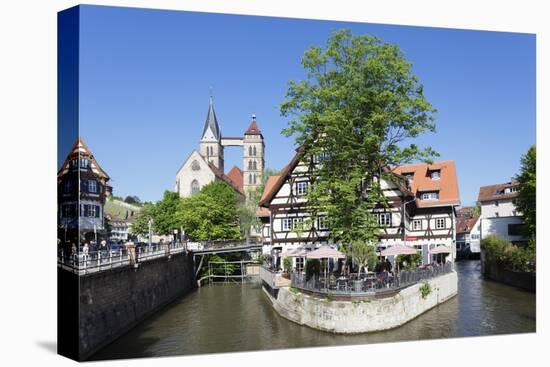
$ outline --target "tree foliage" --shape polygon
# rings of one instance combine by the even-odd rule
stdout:
[[[436,111],[423,95],[423,87],[412,73],[412,65],[405,58],[398,46],[386,43],[375,37],[367,35],[352,35],[348,29],[335,32],[329,39],[326,48],[314,47],[306,51],[302,59],[302,65],[307,71],[307,79],[302,81],[290,81],[285,101],[281,105],[281,114],[291,119],[282,134],[295,137],[296,144],[301,146],[305,160],[313,162],[315,157],[322,157],[322,163],[317,165],[308,193],[310,215],[315,218],[319,212],[327,213],[332,237],[346,246],[362,243],[373,243],[378,240],[379,226],[376,218],[372,213],[374,208],[388,206],[380,186],[380,178],[395,180],[395,176],[387,171],[387,167],[404,164],[416,160],[428,160],[437,155],[430,147],[422,149],[411,141],[423,133],[436,131],[432,115]]]
[[[176,215],[176,213],[182,210],[182,203],[178,193],[166,190],[163,195],[163,199],[158,202],[154,205],[152,214],[153,220],[153,229],[156,234],[168,235],[172,234],[174,230],[180,228],[181,224]]]
[[[199,193],[181,200],[181,208],[178,212],[177,219],[186,232],[189,237],[193,240],[201,241],[215,239],[241,239],[239,224],[239,214],[237,210],[238,197],[234,190],[225,183],[220,181],[215,181],[203,187]]]
[[[360,273],[363,268],[367,273],[371,269],[375,268],[378,262],[378,257],[376,253],[374,244],[361,241],[353,241],[347,248],[347,253],[353,260],[358,266],[358,273]]]
[[[131,233],[135,235],[143,235],[148,234],[148,226],[149,220],[153,219],[154,205],[149,203],[144,205],[141,210],[137,213],[134,219],[130,228]]]
[[[519,175],[517,175],[518,187],[519,195],[516,200],[515,203],[518,209],[522,213],[526,226],[526,233],[529,237],[534,238],[536,234],[536,146],[533,144],[521,159],[521,169]]]

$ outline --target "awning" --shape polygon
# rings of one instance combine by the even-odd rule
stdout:
[[[305,257],[306,255],[306,250],[304,249],[293,249],[295,250],[291,250],[283,252],[278,255],[281,257]]]
[[[430,250],[430,253],[433,254],[442,254],[446,253],[447,254],[451,253],[452,250],[449,247],[441,245],[442,246],[438,246]]]
[[[325,245],[316,250],[312,251],[307,254],[307,258],[312,259],[333,258],[335,258],[342,259],[346,257],[345,255],[337,250]]]
[[[381,250],[381,255],[384,256],[411,255],[416,254],[417,250],[414,248],[408,246],[398,245],[394,245],[390,247],[389,247],[382,251]]]

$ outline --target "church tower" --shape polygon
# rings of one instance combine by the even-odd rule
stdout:
[[[207,161],[211,163],[223,173],[224,171],[224,152],[223,147],[221,144],[221,133],[215,113],[212,98],[210,98],[209,107],[200,143],[200,153]]]
[[[243,189],[247,199],[250,198],[250,193],[258,188],[262,183],[262,179],[265,163],[265,148],[264,139],[258,126],[256,120],[256,116],[252,114],[252,120],[248,128],[244,134],[243,143]]]

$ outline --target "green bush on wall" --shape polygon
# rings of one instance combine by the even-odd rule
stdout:
[[[289,274],[291,273],[292,265],[292,259],[289,257],[284,257],[283,260],[283,268],[285,272],[285,273]]]
[[[503,265],[506,268],[513,271],[524,272],[534,272],[536,269],[536,264],[535,245],[533,239],[524,245],[515,245],[508,241],[496,235],[489,235],[481,241],[481,248],[484,249],[486,261]]]

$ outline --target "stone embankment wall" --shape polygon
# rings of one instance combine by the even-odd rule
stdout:
[[[305,325],[320,330],[337,333],[362,333],[390,329],[402,325],[437,305],[446,301],[457,294],[458,280],[456,272],[452,272],[427,281],[430,285],[431,292],[423,299],[420,288],[424,282],[409,287],[392,296],[383,298],[377,298],[361,301],[331,301],[308,294],[291,292],[289,288],[281,288],[276,299],[273,299],[273,307],[280,315],[301,325]]]
[[[483,248],[481,251],[481,270],[483,275],[488,278],[495,281],[526,290],[535,293],[536,291],[536,273],[510,271],[500,264],[487,260]]]
[[[195,286],[192,255],[181,253],[173,255],[169,258],[165,257],[140,263],[138,267],[128,266],[112,269],[107,271],[80,276],[61,269],[57,270],[59,285],[78,282],[78,291],[73,296],[74,302],[78,302],[78,351],[75,359],[84,360],[137,325],[143,320],[179,297],[189,292]],[[64,297],[72,297],[68,293],[59,288],[58,292],[65,293]],[[74,286],[70,291],[74,293]]]

